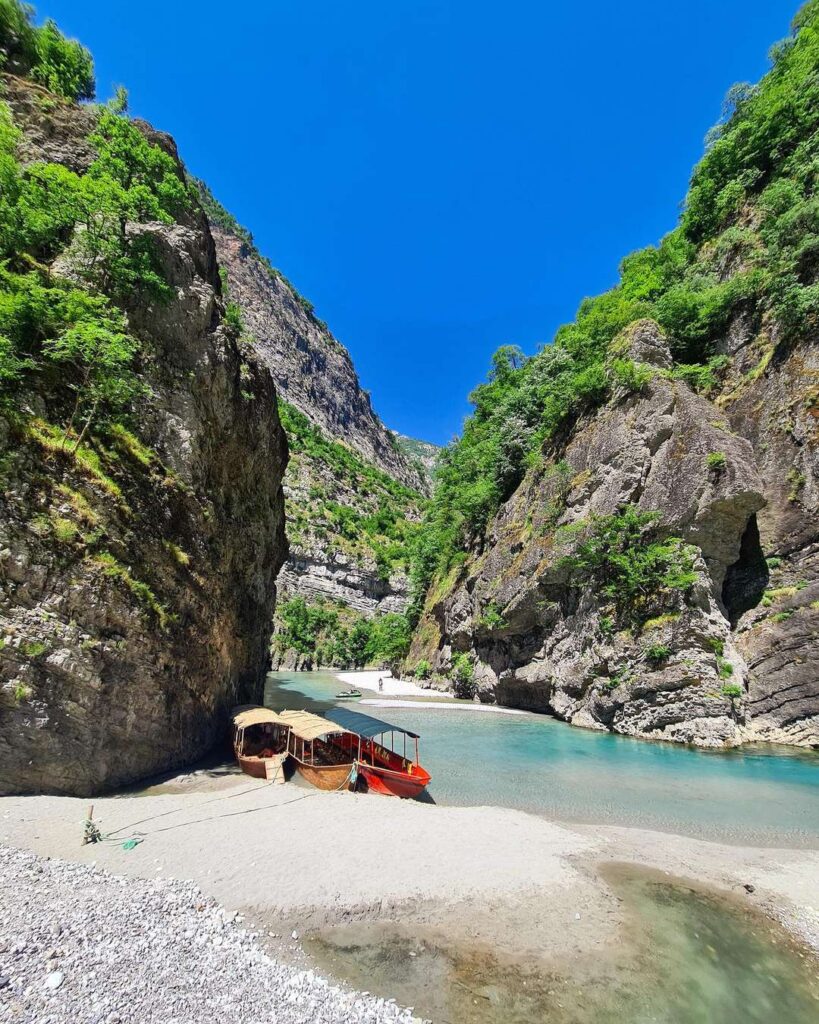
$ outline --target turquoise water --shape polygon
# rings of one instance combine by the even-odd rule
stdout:
[[[736,843],[819,847],[819,753],[769,745],[747,746],[735,751],[709,752],[673,744],[649,742],[575,728],[546,716],[497,714],[435,709],[371,708],[363,705],[360,710],[421,734],[421,762],[434,777],[428,791],[436,803],[455,805],[498,805],[540,813],[559,821],[635,826]],[[336,704],[334,694],[343,688],[332,675],[324,673],[272,673],[268,678],[265,703],[276,709],[303,707],[319,713]]]
[[[618,942],[581,958],[543,962],[501,960],[485,950],[458,946],[421,927],[400,929],[388,923],[364,923],[328,928],[308,938],[306,945],[320,969],[359,987],[413,1006],[417,1014],[435,1022],[468,1022],[472,1024],[749,1024],[805,1024],[818,1018],[819,984],[815,968],[777,925],[734,902],[690,885],[631,867],[617,869],[610,866],[606,873],[621,901],[626,921]]]

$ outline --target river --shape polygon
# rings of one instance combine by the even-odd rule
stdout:
[[[746,845],[819,847],[819,752],[768,744],[756,744],[729,751],[707,751],[671,743],[658,743],[576,728],[547,716],[530,714],[510,715],[424,708],[377,708],[355,705],[359,710],[421,734],[421,761],[433,777],[428,793],[436,803],[454,805],[499,805],[541,814],[558,821],[639,827]],[[343,687],[331,673],[278,672],[269,674],[264,702],[275,709],[304,708],[319,713],[338,703],[333,697]]]

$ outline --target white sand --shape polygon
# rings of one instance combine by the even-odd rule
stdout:
[[[321,793],[300,781],[277,787],[245,776],[203,771],[181,776],[147,794],[96,799],[93,811],[103,833],[116,833],[114,842],[81,847],[82,825],[89,801],[62,797],[8,797],[0,799],[0,843],[81,862],[96,862],[118,874],[192,879],[229,909],[248,913],[276,932],[288,920],[298,927],[362,918],[385,917],[435,925],[453,936],[528,950],[579,952],[609,940],[620,919],[619,904],[595,870],[600,861],[629,861],[717,885],[783,918],[793,930],[819,945],[819,852],[812,850],[745,849],[634,829],[558,825],[540,817],[508,809],[443,807],[370,795]],[[124,851],[120,842],[135,835],[144,839],[134,850]],[[744,895],[743,882],[756,886],[753,896]]]
[[[290,912],[303,906],[324,906],[336,910],[388,900],[423,899],[462,899],[475,894],[496,895],[536,886],[566,886],[574,872],[564,858],[591,848],[591,840],[521,812],[501,809],[444,807],[371,795],[321,792],[301,782],[275,786],[241,775],[232,775],[217,781],[213,788],[180,793],[95,799],[94,816],[104,834],[116,833],[117,843],[80,846],[88,800],[48,796],[0,799],[0,843],[85,862],[93,861],[117,873],[192,879],[230,908],[262,901],[267,908]],[[145,841],[126,853],[119,843],[137,835]]]
[[[476,702],[451,700],[447,701],[372,699],[361,699],[357,704],[386,708],[412,708],[436,709],[516,715],[524,715],[528,713],[517,709],[507,708],[496,705],[482,704]]]
[[[434,690],[428,687],[423,687],[412,681],[394,678],[389,671],[368,671],[340,672],[335,674],[338,679],[345,684],[360,689],[364,689],[390,696],[427,696],[434,695],[442,700],[453,700],[451,696]],[[379,691],[379,679],[383,680],[383,689]]]

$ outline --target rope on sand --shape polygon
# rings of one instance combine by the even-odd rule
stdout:
[[[315,790],[286,801],[266,804],[260,807],[249,808],[239,811],[213,815],[156,829],[150,832],[136,832],[124,842],[118,834],[134,828],[138,825],[180,812],[184,808],[177,808],[147,817],[104,834],[100,833],[95,824],[89,820],[94,808],[89,809],[89,818],[86,822],[86,831],[90,822],[98,837],[92,840],[84,839],[84,842],[106,842],[121,845],[124,850],[131,850],[141,843],[148,836],[175,829],[228,817],[238,816],[277,807],[283,807],[323,792],[340,792],[346,787],[355,785],[358,778],[358,760],[351,764],[350,771],[341,785],[334,790],[328,791]],[[203,806],[252,792],[259,792],[260,788],[267,788],[277,783],[268,780],[263,787],[253,786],[236,793],[226,794],[204,802]]]

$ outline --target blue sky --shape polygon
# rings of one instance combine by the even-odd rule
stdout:
[[[621,256],[672,229],[705,133],[718,118],[723,94],[734,81],[755,80],[766,70],[768,46],[786,34],[798,0],[586,0],[582,4],[521,0],[258,0],[229,4],[207,0],[43,0],[36,7],[94,52],[100,97],[121,81],[130,91],[131,111],[174,135],[186,164],[254,234],[260,247],[312,302],[350,352],[379,413],[393,429],[442,444],[458,431],[468,409],[467,394],[486,374],[491,354],[500,344],[515,343],[531,353],[573,315],[580,300],[613,285]]]

